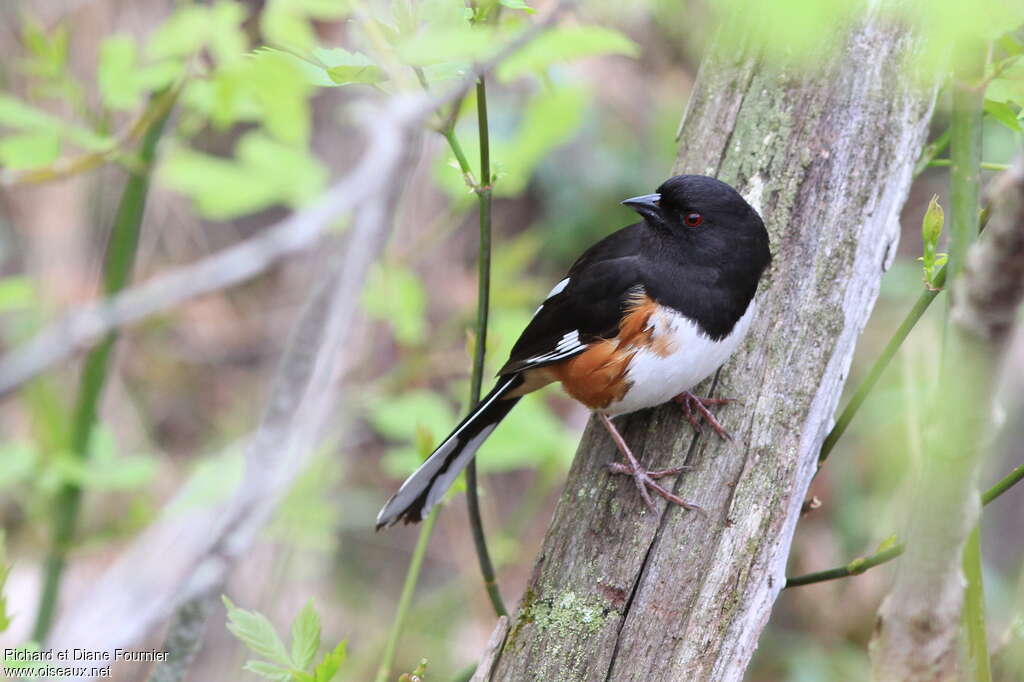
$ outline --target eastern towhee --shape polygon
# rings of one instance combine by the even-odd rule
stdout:
[[[706,406],[721,404],[727,399],[701,399],[688,391],[717,370],[732,354],[745,336],[755,312],[754,297],[761,277],[771,260],[768,234],[758,213],[730,185],[703,175],[681,175],[668,179],[655,193],[622,201],[644,219],[612,234],[590,247],[551,290],[514,346],[492,390],[391,497],[377,516],[377,529],[399,521],[420,522],[445,493],[487,437],[524,395],[557,380],[569,395],[596,413],[627,461],[610,464],[611,472],[631,475],[647,505],[654,508],[647,488],[690,510],[693,506],[656,483],[655,479],[679,473],[684,467],[649,472],[640,465],[611,421],[612,417],[676,400],[696,429],[701,415],[721,437],[729,437]]]

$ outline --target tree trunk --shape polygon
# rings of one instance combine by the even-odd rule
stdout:
[[[775,259],[758,292],[760,311],[744,346],[702,392],[743,399],[718,412],[735,441],[695,436],[677,406],[667,405],[623,418],[619,426],[641,461],[654,470],[686,463],[695,468],[679,477],[674,491],[704,508],[706,515],[662,504],[652,517],[629,480],[607,475],[606,465],[617,458],[615,446],[594,420],[587,429],[530,580],[490,678],[495,681],[548,680],[740,680],[784,581],[784,568],[794,528],[848,370],[856,338],[866,322],[898,237],[898,218],[926,132],[933,94],[912,91],[901,72],[912,41],[898,29],[870,17],[838,44],[813,77],[771,68],[749,48],[735,49],[735,40],[711,50],[703,66],[680,134],[677,172],[708,173],[735,185],[760,211],[768,224]]]

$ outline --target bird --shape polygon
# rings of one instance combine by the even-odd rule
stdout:
[[[671,401],[679,403],[686,418],[699,431],[702,418],[723,439],[730,436],[708,407],[730,403],[729,398],[699,398],[689,391],[723,365],[746,336],[757,309],[755,298],[760,280],[772,260],[768,233],[760,214],[729,184],[706,175],[684,174],[669,178],[652,193],[621,201],[642,219],[601,239],[580,256],[542,302],[513,347],[493,387],[383,506],[376,520],[377,530],[401,522],[421,522],[454,482],[490,434],[523,396],[557,380],[568,395],[594,412],[625,459],[607,465],[611,473],[631,476],[645,504],[654,511],[651,491],[688,510],[701,509],[671,492],[656,481],[683,472],[687,466],[651,471],[641,465],[613,423],[612,418]]]

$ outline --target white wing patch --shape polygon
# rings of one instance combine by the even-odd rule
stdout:
[[[562,280],[555,285],[544,299],[545,302],[563,291],[568,285],[570,281],[569,277]],[[535,310],[534,317],[538,314],[543,307],[543,303]]]
[[[578,330],[573,330],[563,335],[552,351],[526,359],[523,364],[527,366],[555,361],[575,355],[586,348],[586,345],[580,342]]]

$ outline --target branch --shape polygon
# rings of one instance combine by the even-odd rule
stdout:
[[[874,303],[884,265],[898,235],[898,219],[927,130],[933,93],[909,87],[901,67],[913,42],[906,34],[875,14],[851,31],[813,76],[777,70],[728,25],[721,30],[732,39],[711,49],[701,68],[680,135],[678,171],[715,175],[739,188],[766,220],[775,260],[758,293],[758,311],[745,344],[721,371],[712,393],[743,397],[743,406],[725,410],[735,441],[695,437],[673,404],[628,415],[619,427],[646,467],[656,469],[688,464],[695,467],[675,481],[673,492],[705,508],[705,516],[661,505],[652,517],[634,491],[606,474],[607,463],[616,457],[613,443],[593,422],[585,433],[523,598],[491,678],[495,682],[540,678],[577,682],[585,680],[741,680],[780,589],[791,538],[860,332]],[[888,140],[883,147],[859,143],[882,135]]]
[[[861,574],[869,569],[888,562],[902,555],[905,549],[905,543],[899,542],[892,546],[868,556],[856,558],[842,566],[788,578],[785,587],[789,588],[838,579]],[[1024,463],[1015,468],[1003,478],[983,493],[981,497],[981,503],[983,507],[988,505],[1018,483],[1024,478]]]

